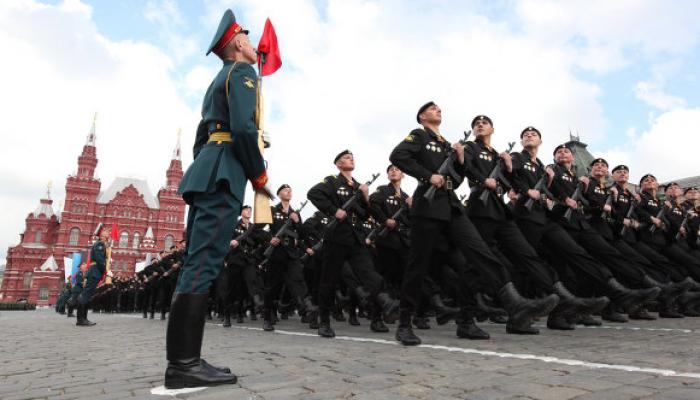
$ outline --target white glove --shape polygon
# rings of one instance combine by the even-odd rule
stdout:
[[[107,276],[111,278],[113,277],[113,273],[111,270],[107,272]]]
[[[268,148],[271,147],[271,141],[269,132],[265,131],[262,132],[262,137],[264,145],[264,148]]]

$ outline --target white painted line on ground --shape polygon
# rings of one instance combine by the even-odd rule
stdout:
[[[619,371],[643,373],[671,377],[683,377],[696,379],[700,379],[700,373],[682,372],[666,369],[649,368],[630,365],[596,363],[572,359],[566,359],[555,357],[521,353],[508,353],[449,346],[423,344],[416,347],[442,351],[478,355],[488,357],[494,357],[512,359],[532,360],[555,364],[588,368],[593,369],[618,370]],[[334,340],[339,340],[357,342],[369,342],[379,344],[395,346],[399,345],[399,342],[382,339],[348,336],[336,336]],[[291,336],[314,337],[318,338],[318,334],[296,331],[276,330],[269,333]],[[239,326],[234,325],[230,328],[241,330],[262,331],[264,329],[257,327]],[[651,329],[660,330],[672,329],[670,328],[638,328],[641,330],[647,330]],[[674,331],[683,331],[694,332],[690,330],[677,329]],[[214,323],[212,324],[221,326],[221,323]],[[618,327],[606,326],[613,329]]]
[[[151,394],[155,395],[170,396],[174,397],[178,395],[192,393],[204,390],[209,387],[186,388],[180,389],[167,389],[163,386],[159,386],[151,389]]]
[[[616,326],[605,325],[597,326],[592,326],[576,325],[576,329],[593,329],[616,330],[630,330],[635,331],[668,332],[691,333],[698,333],[697,331],[689,329],[675,328],[664,328],[644,327],[624,325]],[[548,328],[543,324],[536,324],[532,326],[540,328]]]

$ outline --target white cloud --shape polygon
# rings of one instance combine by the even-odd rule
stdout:
[[[0,65],[0,107],[3,117],[1,122],[0,175],[5,182],[20,182],[35,189],[31,194],[12,185],[0,195],[0,201],[3,205],[0,254],[4,254],[7,246],[16,244],[18,235],[24,227],[23,219],[36,206],[48,180],[54,181],[54,198],[62,200],[65,177],[76,170],[79,155],[90,127],[93,112],[98,111],[97,134],[98,173],[104,190],[115,176],[135,176],[147,178],[154,193],[163,184],[178,128],[183,127],[183,143],[192,143],[198,116],[181,98],[174,83],[169,77],[173,70],[173,60],[155,46],[133,41],[114,42],[102,36],[92,21],[90,8],[76,1],[67,2],[56,6],[42,5],[32,1],[0,2],[0,47],[7,56]],[[183,161],[187,164],[192,153],[185,151]]]
[[[700,146],[700,108],[681,108],[666,112],[653,119],[650,129],[636,136],[634,140],[630,140],[628,146],[607,151],[602,155],[616,164],[624,163],[629,166],[633,183],[646,173],[652,173],[661,181],[665,181],[698,175],[700,172],[698,168],[697,150]]]
[[[648,82],[638,82],[635,88],[635,94],[637,98],[654,107],[664,111],[679,108],[686,106],[686,101],[682,98],[665,93],[662,87],[654,83]]]

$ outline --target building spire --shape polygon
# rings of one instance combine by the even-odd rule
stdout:
[[[47,184],[46,199],[51,199],[50,195],[50,191],[52,187],[52,181],[49,181]]]
[[[175,148],[173,151],[172,158],[170,159],[177,160],[181,160],[181,128],[178,129],[177,138],[177,143]]]
[[[93,118],[92,125],[89,133],[87,137],[86,146],[90,146],[95,147],[96,139],[96,124],[97,112],[95,112]]]

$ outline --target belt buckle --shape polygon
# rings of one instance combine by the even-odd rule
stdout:
[[[356,225],[357,221],[357,219],[356,215],[353,214],[351,217],[351,223],[354,225]]]
[[[453,186],[452,181],[449,177],[448,179],[447,177],[445,186],[447,190],[453,190]]]

